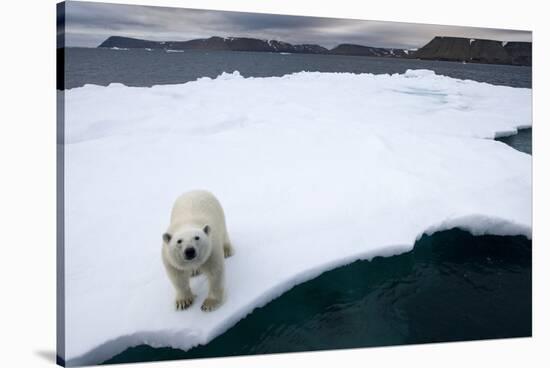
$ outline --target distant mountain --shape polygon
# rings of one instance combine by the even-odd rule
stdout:
[[[336,47],[330,50],[329,54],[342,55],[369,56],[397,57],[407,57],[409,52],[403,49],[383,48],[372,47],[353,44],[341,44]]]
[[[496,64],[531,65],[532,61],[531,52],[531,43],[527,42],[504,42],[492,40],[437,36],[428,43],[413,54],[414,58],[433,60],[444,60]]]
[[[195,39],[187,41],[153,41],[117,36],[111,36],[97,47],[106,48],[126,48],[176,50],[215,50],[238,51],[272,52],[319,54],[351,55],[370,56],[407,57],[408,50],[379,48],[359,45],[347,44],[341,44],[331,50],[315,44],[300,44],[294,45],[286,42],[275,40],[263,40],[251,38],[233,37],[212,37],[205,39]]]
[[[238,51],[273,52],[304,53],[321,54],[328,53],[328,49],[318,45],[304,44],[294,45],[285,42],[273,40],[263,40],[251,38],[231,37],[212,37],[205,39],[195,39],[187,41],[152,41],[116,36],[111,36],[97,47],[106,48],[143,48],[173,50],[215,50]]]
[[[512,60],[512,64],[519,65],[527,65],[532,66],[532,43],[528,42],[507,42],[504,47],[508,53]]]
[[[416,51],[402,49],[373,47],[354,44],[341,44],[330,50],[324,47],[314,44],[300,44],[294,45],[283,41],[238,37],[212,37],[204,39],[195,39],[187,41],[154,41],[116,36],[111,36],[97,47],[104,48],[117,48],[179,50],[213,50],[267,52],[318,54],[366,56],[377,57],[416,58],[420,59],[456,61],[480,63],[522,65],[532,65],[532,44],[528,42],[504,42],[492,40],[437,36],[424,46]]]

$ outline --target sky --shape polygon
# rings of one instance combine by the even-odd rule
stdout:
[[[176,8],[68,1],[66,5],[65,23],[66,47],[95,47],[112,35],[160,41],[178,41],[215,36],[226,37],[247,37],[278,40],[296,44],[307,43],[318,44],[330,49],[341,43],[350,43],[376,47],[405,48],[412,49],[421,47],[430,41],[434,36],[448,36],[490,39],[505,41],[531,41],[531,32],[525,31],[406,23],[280,15]],[[58,17],[58,23],[63,19]]]

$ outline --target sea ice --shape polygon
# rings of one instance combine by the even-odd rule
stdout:
[[[237,73],[176,85],[164,85],[142,88],[112,84],[107,87],[90,85],[65,91],[65,348],[64,357],[69,365],[100,363],[129,347],[140,344],[187,349],[211,341],[255,309],[262,306],[294,286],[335,267],[357,260],[408,252],[421,234],[458,226],[476,233],[531,235],[531,157],[491,138],[531,125],[531,90],[499,86],[441,76],[426,70],[410,70],[403,74],[298,73],[281,77],[244,78]],[[227,300],[221,308],[208,314],[199,309],[208,287],[203,275],[191,280],[197,299],[188,311],[175,311],[173,290],[160,261],[161,236],[168,224],[171,205],[179,194],[197,187],[213,191],[226,210],[228,229],[237,254],[227,260]]]

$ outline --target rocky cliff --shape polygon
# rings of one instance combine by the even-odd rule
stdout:
[[[507,42],[504,47],[511,58],[513,64],[520,65],[532,65],[532,43],[526,42]]]
[[[433,39],[427,44],[414,53],[414,57],[421,59],[471,62],[497,64],[531,65],[531,43],[525,42],[504,42],[492,40],[460,38],[456,37],[442,37],[438,36]]]

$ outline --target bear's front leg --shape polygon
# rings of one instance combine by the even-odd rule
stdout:
[[[209,292],[207,297],[200,308],[204,311],[212,311],[216,309],[223,303],[224,293],[224,268],[223,261],[218,264],[218,266],[212,270],[205,271],[206,276],[208,277],[209,283]]]
[[[179,270],[175,268],[167,261],[166,251],[163,247],[162,258],[165,269],[168,276],[175,289],[176,293],[175,304],[177,310],[182,310],[186,309],[191,306],[194,300],[194,296],[191,290],[189,282],[191,275],[191,271]]]
[[[176,290],[176,298],[175,300],[176,310],[182,310],[186,309],[191,306],[194,300],[194,296],[190,288],[189,282],[190,276],[190,272],[177,271],[173,283]]]
[[[184,271],[178,270],[171,266],[168,262],[164,262],[166,271],[168,276],[172,283],[174,287],[176,292],[176,296],[175,301],[176,310],[182,310],[186,309],[191,306],[194,300],[194,296],[191,290],[189,282],[191,275],[191,271]]]

